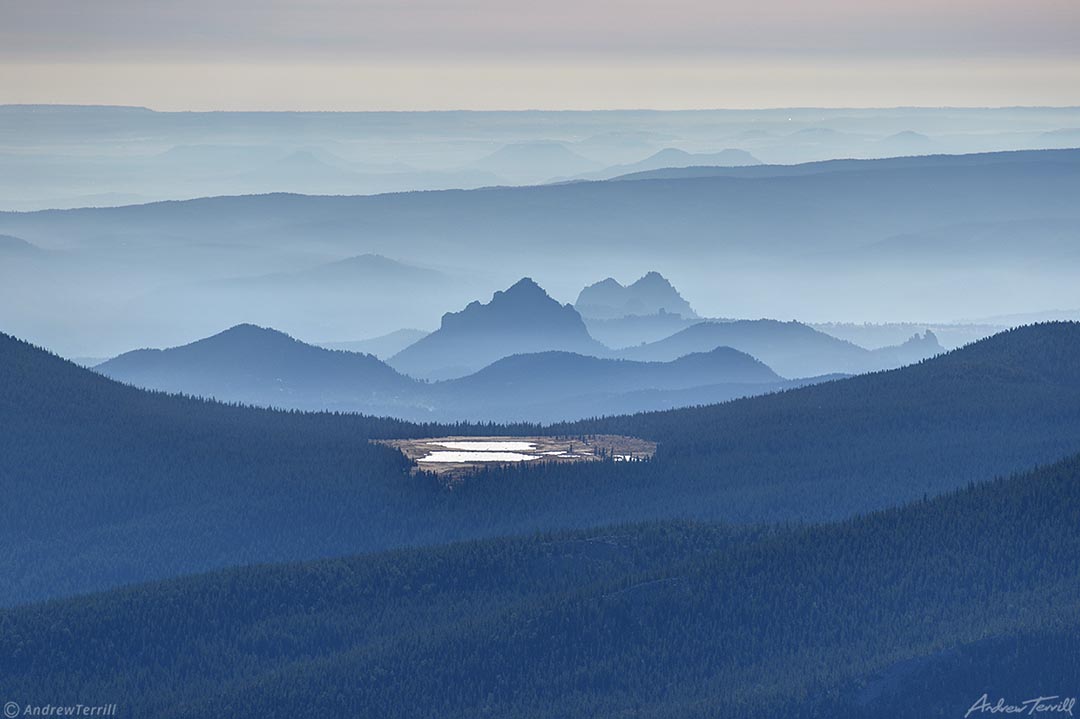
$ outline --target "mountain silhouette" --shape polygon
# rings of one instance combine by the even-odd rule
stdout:
[[[683,389],[722,382],[735,383],[775,382],[782,379],[765,364],[745,353],[726,347],[720,347],[708,352],[690,354],[667,363],[597,358],[566,352],[547,352],[506,357],[467,377],[441,383],[459,389],[503,392],[523,388],[528,392],[552,396],[565,396],[590,392],[626,391],[645,388],[654,389]]]
[[[866,317],[884,317],[901,305],[908,315],[961,317],[1010,312],[999,288],[1007,281],[1027,298],[1030,308],[1064,306],[1076,263],[1039,276],[1015,275],[1016,262],[981,264],[980,255],[969,259],[981,268],[969,292],[955,292],[954,274],[934,276],[940,254],[921,254],[916,268],[863,261],[805,269],[808,253],[827,252],[856,255],[878,241],[973,223],[1014,223],[1026,242],[1036,241],[1022,224],[1034,218],[1080,219],[1076,197],[1080,191],[1080,150],[1047,151],[840,161],[804,165],[681,169],[680,179],[570,183],[559,185],[350,197],[278,195],[213,198],[130,207],[0,214],[0,232],[28,239],[62,238],[65,249],[103,260],[80,273],[78,282],[90,286],[70,301],[42,294],[34,305],[58,319],[34,329],[35,338],[67,353],[101,355],[146,342],[169,346],[244,321],[290,329],[318,339],[376,335],[407,326],[432,327],[446,308],[461,307],[492,288],[478,280],[458,283],[460,295],[441,288],[436,297],[409,302],[408,312],[384,311],[372,301],[359,308],[337,298],[316,302],[294,297],[262,313],[270,297],[201,300],[195,282],[262,273],[251,264],[278,270],[293,265],[282,260],[301,245],[342,258],[366,251],[469,268],[531,268],[514,275],[547,272],[553,261],[572,261],[577,268],[610,266],[613,256],[651,264],[662,249],[663,271],[701,285],[710,278],[727,293],[762,291],[760,314],[837,318],[833,297],[851,297]],[[146,307],[146,287],[173,287],[180,276],[195,286],[173,300]],[[779,290],[789,281],[815,286],[796,310]],[[130,300],[130,312],[118,313],[92,290],[103,286]],[[52,281],[43,271],[24,273],[30,282]],[[161,316],[170,318],[180,330],[162,330]],[[199,318],[219,317],[212,326]],[[358,251],[360,237],[370,240]]]
[[[692,153],[676,148],[665,148],[636,163],[615,165],[599,171],[584,173],[573,178],[580,180],[605,180],[633,173],[657,170],[668,168],[703,167],[740,167],[762,165],[761,161],[750,153],[739,149],[728,149],[711,153]]]
[[[872,171],[915,170],[929,173],[949,168],[985,168],[992,165],[1014,165],[1019,172],[1027,171],[1022,166],[1031,163],[1067,163],[1075,161],[1080,153],[1075,147],[1057,150],[1024,150],[960,154],[931,154],[865,159],[840,159],[818,160],[791,165],[777,164],[726,167],[722,166],[704,166],[670,167],[631,173],[613,178],[619,180],[698,179],[713,177],[748,178],[803,177],[810,175]]]
[[[878,152],[884,156],[899,156],[928,155],[938,149],[938,145],[929,137],[923,134],[912,131],[903,131],[881,139],[876,143]]]
[[[566,352],[552,351],[506,357],[469,376],[427,385],[431,418],[442,421],[473,420],[483,419],[504,422],[556,422],[601,415],[624,414],[726,401],[804,385],[786,381],[761,362],[746,354],[724,346],[712,351],[688,355],[670,362],[640,362],[595,357]]]
[[[576,153],[561,143],[555,142],[536,141],[506,145],[489,155],[473,163],[472,167],[492,173],[513,182],[536,182],[545,181],[552,178],[579,174],[596,168],[598,164]]]
[[[793,386],[751,356],[725,347],[663,363],[607,359],[556,351],[515,355],[500,360],[465,378],[431,383],[419,382],[399,374],[373,356],[310,346],[275,330],[242,324],[189,345],[165,350],[136,350],[99,364],[94,368],[105,376],[139,387],[256,406],[315,411],[345,411],[392,416],[415,421],[568,421],[596,415],[670,408],[761,394]]]
[[[921,334],[917,333],[904,342],[898,345],[884,347],[871,351],[876,361],[880,364],[881,368],[897,367],[914,363],[941,353],[945,351],[934,332],[927,330]]]
[[[363,407],[371,411],[391,409],[396,402],[408,397],[416,383],[371,355],[325,349],[306,344],[276,330],[243,324],[187,345],[163,350],[145,349],[129,352],[98,365],[95,370],[106,376],[138,387],[255,405],[318,410]]]
[[[582,316],[591,319],[616,319],[624,317],[662,314],[673,314],[688,318],[697,318],[696,313],[668,280],[655,271],[651,271],[626,287],[614,279],[609,278],[584,288],[579,295],[574,306]]]
[[[25,240],[11,235],[0,234],[0,256],[17,257],[40,257],[46,253],[36,246]]]
[[[858,373],[901,366],[939,353],[943,350],[932,333],[901,347],[887,347],[871,351],[847,341],[835,338],[801,323],[764,319],[723,322],[707,321],[693,325],[663,340],[621,350],[616,355],[623,358],[650,361],[668,361],[692,352],[699,352],[720,346],[732,347],[756,357],[785,377],[810,377],[835,373]]]
[[[512,355],[557,350],[595,355],[605,353],[605,348],[590,336],[580,315],[571,305],[560,305],[530,278],[524,278],[504,291],[496,292],[489,303],[472,302],[462,310],[445,314],[439,329],[393,356],[388,363],[399,371],[414,377],[429,379],[446,379],[470,374],[498,360]]]

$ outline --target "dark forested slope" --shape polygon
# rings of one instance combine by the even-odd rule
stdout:
[[[1040,470],[846,522],[818,527],[739,531],[682,524],[623,526],[577,534],[499,540],[309,564],[241,569],[0,612],[0,692],[25,702],[116,703],[130,716],[187,716],[570,717],[776,717],[961,716],[984,692],[1014,700],[1074,692],[1080,664],[1074,649],[1080,634],[1080,521],[1080,458]]]
[[[914,499],[1080,452],[1080,325],[1060,323],[1018,329],[915,366],[714,406],[604,419],[555,427],[421,426],[357,416],[254,410],[143,392],[108,380],[6,336],[0,337],[0,571],[2,603],[73,593],[234,564],[325,557],[408,545],[552,529],[581,528],[622,521],[673,518],[719,519],[740,522],[831,519]],[[369,437],[535,433],[575,434],[607,432],[635,435],[661,442],[654,460],[638,464],[599,463],[490,469],[448,491],[425,475],[410,477],[403,457],[386,447],[370,446]]]

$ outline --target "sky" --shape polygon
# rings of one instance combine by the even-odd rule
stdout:
[[[271,0],[0,0],[0,103],[131,104],[166,110],[249,109],[370,110],[374,109],[681,108],[808,106],[923,106],[1079,105],[1080,93],[1080,3],[1075,0],[669,0],[660,3],[635,0],[309,0],[305,2]]]

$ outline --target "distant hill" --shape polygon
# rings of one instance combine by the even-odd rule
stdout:
[[[636,163],[616,165],[598,171],[581,174],[572,179],[587,180],[604,180],[629,174],[666,168],[679,168],[700,166],[723,167],[752,166],[763,164],[750,153],[740,149],[728,149],[711,153],[692,153],[676,148],[665,148]]]
[[[651,271],[626,287],[611,277],[586,287],[580,292],[574,307],[583,317],[599,319],[617,319],[623,317],[662,314],[673,314],[688,318],[697,317],[696,313],[668,280],[655,271]]]
[[[13,257],[39,257],[45,254],[44,251],[32,244],[18,237],[0,234],[0,256]]]
[[[557,350],[585,354],[600,354],[606,349],[590,336],[581,317],[572,306],[559,304],[530,278],[524,278],[506,290],[496,292],[489,303],[472,302],[464,310],[445,314],[439,329],[393,356],[388,362],[396,369],[413,377],[428,379],[444,379],[465,376],[509,355]]]
[[[145,388],[263,406],[274,406],[314,410],[363,408],[390,414],[396,403],[408,399],[416,384],[373,356],[319,348],[298,341],[279,331],[248,325],[239,325],[211,337],[184,346],[164,350],[146,349],[129,352],[98,365],[94,369],[108,377]]]
[[[756,357],[785,377],[808,377],[833,373],[858,373],[901,366],[941,353],[942,349],[932,333],[903,345],[870,351],[844,340],[838,339],[798,322],[782,322],[774,320],[738,320],[729,322],[706,321],[696,324],[662,340],[621,350],[616,354],[622,358],[649,361],[667,361],[692,352],[699,352],[720,346],[732,347]]]
[[[453,387],[455,391],[512,393],[521,390],[540,397],[553,398],[569,396],[589,391],[601,392],[624,391],[641,388],[660,389],[684,389],[721,382],[736,383],[776,382],[782,379],[766,365],[747,354],[727,347],[720,347],[708,352],[690,354],[670,362],[640,362],[584,356],[566,352],[547,352],[506,357],[470,376],[441,383],[442,387]]]
[[[880,140],[876,144],[879,154],[884,157],[920,155],[927,155],[940,150],[938,144],[931,138],[923,134],[909,130],[893,134]]]
[[[746,354],[724,346],[710,352],[687,355],[671,362],[639,362],[591,357],[565,352],[546,352],[506,357],[470,376],[429,385],[430,405],[435,408],[431,415],[441,420],[486,419],[501,421],[552,421],[698,404],[709,401],[723,401],[792,387],[763,363]]]
[[[866,159],[838,159],[807,162],[793,165],[769,164],[748,167],[702,166],[692,166],[681,168],[661,168],[655,170],[631,173],[613,178],[617,180],[634,180],[687,179],[713,177],[765,178],[772,177],[800,177],[823,173],[854,172],[908,169],[932,170],[936,168],[955,167],[974,167],[1002,164],[1020,165],[1032,162],[1072,163],[1080,152],[1073,149],[1057,150],[1025,150],[954,155],[934,154]],[[900,135],[901,141],[907,136]]]
[[[439,271],[411,265],[376,254],[363,254],[301,270],[219,280],[206,283],[209,287],[233,289],[265,289],[276,292],[287,292],[296,290],[328,292],[333,291],[350,291],[358,295],[369,295],[373,292],[401,291],[405,287],[428,287],[433,289],[441,285],[449,284],[450,278]]]
[[[319,343],[319,345],[328,349],[334,349],[375,355],[380,359],[385,360],[426,336],[430,332],[417,329],[405,328],[380,336],[363,340],[359,340]]]
[[[680,717],[731,716],[748,717],[843,718],[961,716],[984,694],[1016,703],[1038,696],[1068,695],[1080,669],[1075,647],[1080,638],[1080,581],[1074,563],[1080,548],[1080,459],[1075,458],[1032,472],[833,525],[740,531],[719,526],[668,522],[437,547],[308,563],[240,568],[0,612],[0,667],[9,696],[50,696],[55,703],[104,703],[123,693],[126,711],[138,716],[206,717],[225,707],[238,718],[286,715],[409,717],[530,716]]]
[[[494,174],[515,182],[538,182],[557,177],[574,175],[598,168],[598,164],[576,153],[565,145],[557,142],[536,141],[510,144],[473,163],[471,167]]]

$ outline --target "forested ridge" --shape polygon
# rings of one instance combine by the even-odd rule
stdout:
[[[302,560],[469,539],[664,519],[738,522],[831,520],[894,505],[1080,452],[1080,325],[1059,322],[1011,331],[915,366],[720,405],[551,426],[421,425],[355,415],[311,414],[254,409],[140,391],[113,382],[9,337],[0,337],[0,530],[0,605],[27,602],[240,564]],[[660,441],[654,460],[635,464],[545,465],[487,470],[448,490],[427,475],[410,475],[403,456],[368,439],[466,434],[539,434],[620,433]]]
[[[1032,695],[1074,692],[1080,664],[1074,645],[1080,637],[1080,456],[1022,475],[983,483],[936,498],[827,525],[741,528],[670,522],[464,543],[302,564],[242,568],[0,611],[0,693],[26,702],[117,702],[124,716],[571,717],[961,716],[983,692],[1025,699]]]

